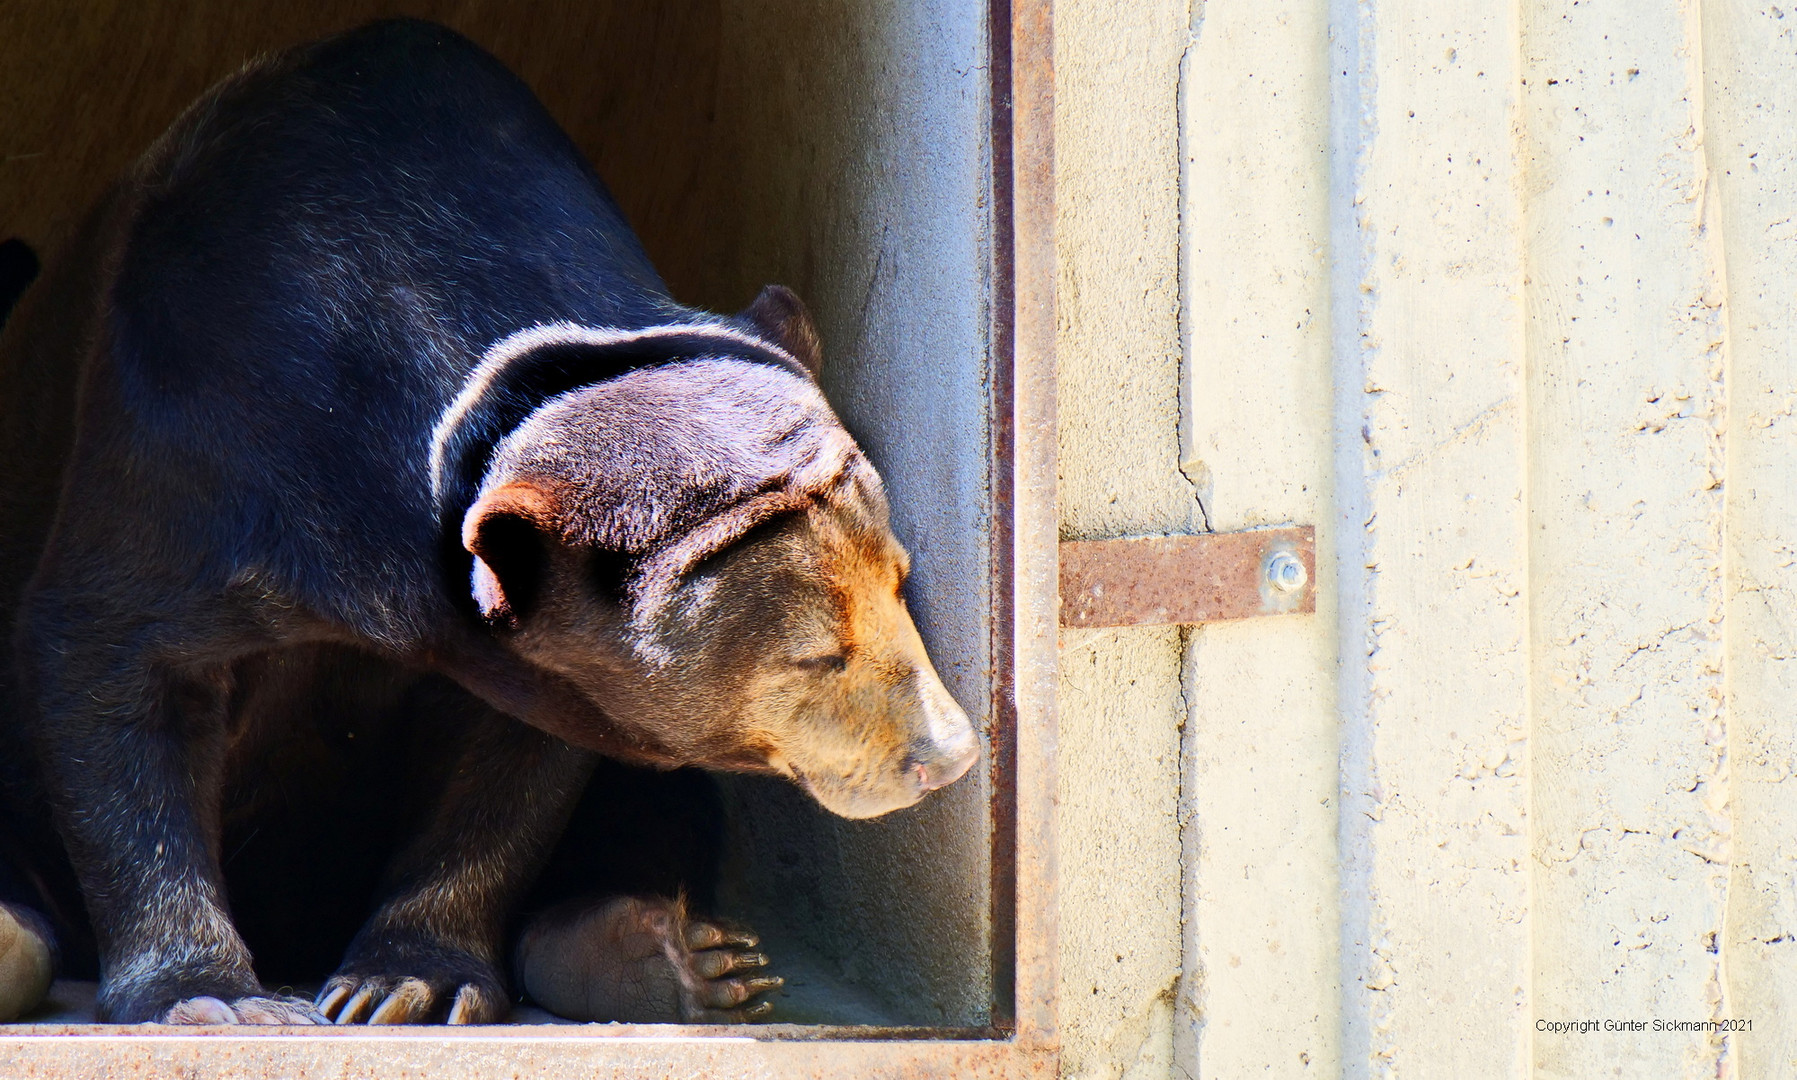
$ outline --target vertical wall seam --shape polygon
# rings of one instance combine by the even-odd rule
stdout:
[[[1711,780],[1722,803],[1705,800],[1711,828],[1721,836],[1716,848],[1722,853],[1721,890],[1711,974],[1715,989],[1712,1018],[1722,1020],[1732,1015],[1728,975],[1728,934],[1735,879],[1735,841],[1733,765],[1728,618],[1730,584],[1732,572],[1729,481],[1738,475],[1730,463],[1732,441],[1728,437],[1733,352],[1722,200],[1710,141],[1708,65],[1704,45],[1704,5],[1702,0],[1686,0],[1686,37],[1689,54],[1688,84],[1696,98],[1692,110],[1704,262],[1713,292],[1702,301],[1714,310],[1718,337],[1711,377],[1716,384],[1710,421],[1711,470],[1722,492],[1716,503],[1717,581],[1712,616],[1717,625],[1717,679],[1719,691],[1714,726],[1707,736],[1716,749]],[[1733,1077],[1738,1070],[1734,1033],[1723,1033],[1716,1044],[1715,1074],[1719,1079]]]
[[[1180,729],[1178,771],[1179,802],[1176,819],[1180,849],[1180,957],[1173,1009],[1173,1076],[1199,1080],[1203,1073],[1200,1051],[1202,1030],[1206,1023],[1204,971],[1197,914],[1197,881],[1201,840],[1195,783],[1193,703],[1191,692],[1197,672],[1196,654],[1202,626],[1181,626],[1177,642],[1178,690],[1180,697]],[[1208,508],[1211,500],[1208,463],[1197,460],[1192,283],[1188,280],[1186,255],[1191,245],[1191,223],[1184,207],[1191,190],[1190,168],[1193,156],[1188,127],[1191,72],[1203,27],[1206,0],[1189,0],[1186,41],[1178,66],[1175,102],[1175,140],[1178,163],[1176,195],[1179,215],[1175,261],[1178,299],[1178,336],[1181,353],[1178,368],[1178,469],[1188,484],[1198,511],[1200,529],[1206,533],[1215,531]]]
[[[1341,1070],[1346,1078],[1371,1075],[1374,1052],[1375,1009],[1365,988],[1368,956],[1374,940],[1374,905],[1371,890],[1374,773],[1371,723],[1370,618],[1375,573],[1368,565],[1373,522],[1365,473],[1364,406],[1370,314],[1378,299],[1370,284],[1373,240],[1362,206],[1368,160],[1376,137],[1376,76],[1373,65],[1376,0],[1330,0],[1331,71],[1329,194],[1331,343],[1334,392],[1339,662],[1340,783],[1338,836],[1340,871]]]
[[[1202,627],[1181,626],[1177,641],[1178,692],[1180,696],[1176,826],[1179,844],[1180,951],[1173,1005],[1173,1076],[1196,1080],[1203,1074],[1199,1055],[1202,1028],[1206,1022],[1204,1003],[1205,985],[1198,926],[1196,875],[1199,866],[1200,840],[1195,783],[1193,703],[1190,691],[1196,676],[1195,652]],[[1175,105],[1175,142],[1178,159],[1176,202],[1179,217],[1176,239],[1175,267],[1177,277],[1179,358],[1176,392],[1179,404],[1177,441],[1179,471],[1190,486],[1203,532],[1214,532],[1209,512],[1208,469],[1193,464],[1196,435],[1192,286],[1186,270],[1186,256],[1191,244],[1191,224],[1185,210],[1193,151],[1189,144],[1188,120],[1191,71],[1203,24],[1206,0],[1189,0],[1186,41],[1177,70]]]
[[[1180,974],[1174,1000],[1173,1037],[1173,1076],[1196,1080],[1204,1074],[1199,1056],[1200,1034],[1206,1020],[1204,1004],[1205,986],[1197,917],[1196,874],[1200,856],[1201,823],[1198,819],[1194,753],[1194,703],[1191,692],[1197,673],[1196,653],[1204,630],[1201,625],[1180,626],[1177,642],[1179,675],[1180,731],[1178,780],[1179,802],[1176,819],[1180,844],[1181,936]]]
[[[1193,157],[1188,126],[1191,66],[1195,61],[1204,15],[1204,0],[1196,0],[1189,10],[1187,40],[1178,65],[1176,96],[1176,151],[1178,155],[1177,197],[1179,208],[1176,261],[1180,355],[1176,393],[1179,407],[1177,422],[1178,470],[1189,486],[1198,510],[1200,528],[1206,533],[1214,531],[1209,511],[1213,489],[1210,465],[1198,452],[1197,384],[1194,339],[1196,314],[1186,267],[1186,253],[1192,248],[1191,224],[1184,205],[1190,191],[1190,174]]]
[[[1179,840],[1180,933],[1179,972],[1173,1008],[1173,1074],[1192,1080],[1198,1077],[1198,1028],[1203,1024],[1202,983],[1193,971],[1198,959],[1194,874],[1197,864],[1191,778],[1192,703],[1189,696],[1191,627],[1181,626],[1178,637],[1178,692],[1180,700],[1176,826]],[[1203,490],[1190,462],[1195,436],[1191,286],[1186,269],[1190,225],[1184,203],[1190,188],[1187,120],[1190,66],[1196,49],[1196,23],[1202,19],[1202,0],[1188,9],[1188,34],[1178,67],[1175,100],[1175,144],[1177,157],[1176,205],[1179,219],[1176,234],[1175,271],[1177,275],[1179,360],[1176,375],[1178,469],[1192,490],[1205,532],[1212,532]]]

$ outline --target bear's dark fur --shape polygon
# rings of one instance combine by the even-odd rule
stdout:
[[[0,624],[11,629],[10,661],[0,665],[0,719],[18,793],[3,888],[48,914],[77,964],[91,925],[105,1020],[311,1022],[310,1005],[262,991],[243,934],[272,978],[335,969],[317,1008],[337,1021],[490,1020],[505,1012],[504,936],[600,755],[658,769],[692,765],[788,774],[836,811],[863,817],[905,805],[964,773],[976,753],[971,729],[932,671],[899,597],[905,557],[890,536],[878,479],[815,391],[816,334],[792,295],[774,288],[729,320],[676,305],[595,174],[518,80],[482,51],[440,26],[384,22],[249,66],[196,103],[113,191],[20,303],[0,338]],[[774,979],[740,977],[763,962],[749,938],[688,921],[679,903],[630,902],[627,928],[548,929],[528,939],[603,952],[605,934],[663,934],[675,1018],[735,1019]],[[626,816],[658,798],[676,804],[653,818],[690,866],[601,870],[611,891],[656,892],[703,875],[717,843],[702,778],[649,784],[609,763],[578,819],[595,857]],[[585,887],[580,851],[565,848],[544,887]],[[635,980],[601,955],[603,978]]]
[[[14,304],[38,274],[40,266],[36,253],[23,240],[12,238],[0,243],[0,328],[4,324]]]

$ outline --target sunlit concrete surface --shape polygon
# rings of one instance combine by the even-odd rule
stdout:
[[[1063,632],[1063,728],[1104,736],[1062,754],[1064,1072],[1079,1076],[1788,1076],[1797,1070],[1797,797],[1793,620],[1797,265],[1797,12],[1784,5],[1662,0],[1624,4],[1206,0],[1130,6],[1063,0],[1058,5],[1063,535],[1080,539],[1315,522],[1324,574],[1317,616],[1160,631]],[[1132,950],[1103,978],[1102,911],[1128,900]],[[1652,1021],[1752,1020],[1753,1032],[1652,1031]],[[1178,932],[1179,981],[1141,950]],[[1099,806],[1134,823],[1123,844],[1085,816]],[[1577,1017],[1601,1021],[1582,1036],[1537,1029]],[[1174,871],[1182,884],[1177,923],[1162,883]],[[1603,1030],[1602,1019],[1643,1021],[1647,1031]],[[1156,756],[1177,739],[1178,770]]]

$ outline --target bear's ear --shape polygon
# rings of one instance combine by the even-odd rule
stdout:
[[[807,308],[793,291],[781,285],[766,285],[752,304],[738,315],[737,320],[786,350],[802,364],[814,379],[818,377],[822,362],[821,341]]]
[[[554,529],[554,503],[540,487],[514,480],[484,493],[463,517],[462,538],[465,547],[474,557],[470,590],[485,620],[492,625],[513,629],[534,604],[544,576],[548,558],[548,545]]]

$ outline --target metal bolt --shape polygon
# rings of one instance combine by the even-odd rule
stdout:
[[[1308,580],[1308,574],[1301,560],[1290,552],[1281,551],[1272,555],[1267,564],[1266,579],[1273,589],[1283,592],[1292,592],[1303,588]]]

